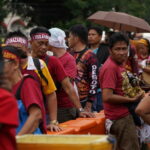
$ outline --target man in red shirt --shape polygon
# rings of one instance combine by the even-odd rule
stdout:
[[[139,146],[137,134],[135,125],[127,107],[127,106],[124,105],[127,103],[131,103],[139,100],[143,97],[143,93],[141,92],[137,94],[137,95],[133,97],[129,97],[128,94],[128,86],[130,86],[129,77],[128,79],[127,73],[123,65],[127,58],[128,51],[129,39],[123,34],[119,32],[118,33],[114,33],[111,37],[109,42],[110,52],[110,56],[107,60],[102,67],[100,71],[100,83],[102,90],[102,97],[104,106],[104,110],[106,117],[106,125],[107,131],[116,136],[117,142],[117,149],[130,150],[140,150]]]
[[[21,101],[25,109],[27,116],[23,123],[21,119],[18,120],[20,120],[19,126],[22,122],[22,127],[18,130],[17,134],[19,135],[28,134],[34,133],[37,128],[39,128],[41,132],[39,133],[46,133],[46,123],[45,110],[44,106],[42,93],[40,87],[40,85],[35,79],[31,78],[25,78],[21,73],[19,62],[22,59],[27,57],[27,56],[24,52],[20,50],[15,47],[9,46],[5,46],[2,50],[4,61],[7,62],[5,66],[4,72],[6,73],[9,80],[13,88],[12,87],[12,92],[15,96],[17,93],[17,91],[20,85],[22,84],[22,86],[20,90],[20,96],[17,102]],[[19,108],[19,118],[21,117],[21,112],[23,107]]]
[[[48,123],[48,129],[50,129],[52,131],[60,131],[60,129],[57,124],[57,103],[56,94],[55,92],[56,88],[53,81],[51,76],[45,63],[41,60],[39,60],[40,64],[40,67],[41,71],[47,80],[48,82],[46,83],[41,76],[37,70],[37,68],[34,63],[33,60],[33,59],[28,48],[28,40],[26,36],[21,32],[19,31],[14,31],[16,32],[11,32],[7,35],[5,40],[5,44],[8,45],[14,46],[19,48],[28,54],[28,56],[26,59],[22,59],[20,62],[22,70],[22,74],[29,74],[33,76],[39,83],[41,85],[41,89],[43,94],[46,99],[45,103],[46,103],[47,108],[49,116],[49,119],[52,121]],[[44,37],[42,38],[46,38],[48,37]]]
[[[59,113],[59,110],[62,108],[73,108],[74,106],[79,110],[79,114],[81,117],[92,116],[88,113],[84,112],[84,111],[81,106],[79,100],[75,91],[69,79],[69,74],[67,73],[66,75],[66,71],[61,63],[58,59],[53,56],[50,56],[46,55],[46,53],[48,49],[49,44],[48,43],[48,39],[44,39],[41,37],[45,36],[49,36],[50,39],[50,34],[48,30],[46,28],[42,27],[38,27],[33,29],[32,29],[30,33],[31,41],[31,47],[32,51],[31,52],[33,57],[43,59],[47,64],[49,70],[55,83],[57,88],[57,92],[58,108],[58,113],[61,114],[60,118],[58,114],[59,123],[60,122],[62,122],[73,119],[76,117],[74,109],[70,111],[67,111],[67,113]],[[72,111],[73,113],[75,115],[72,115]],[[75,77],[75,72],[74,75]]]

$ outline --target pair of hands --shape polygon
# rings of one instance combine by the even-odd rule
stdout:
[[[84,118],[95,118],[94,112],[93,114],[91,109],[92,107],[92,103],[88,102],[86,102],[86,104],[84,108],[84,111],[79,113],[79,117]]]
[[[134,102],[139,101],[144,97],[145,93],[146,92],[142,91],[133,98],[131,98],[131,102],[132,101]]]
[[[85,110],[79,113],[79,117],[84,118],[95,118],[96,117],[94,113],[91,112],[92,103],[88,102],[87,101],[85,108],[83,109]],[[47,128],[48,130],[58,132],[64,130],[58,125],[54,124],[51,124],[47,125]]]

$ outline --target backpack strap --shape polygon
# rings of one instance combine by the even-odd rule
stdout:
[[[48,80],[47,79],[44,75],[41,69],[41,67],[40,60],[36,58],[33,58],[33,61],[35,66],[38,71],[39,74],[44,81],[48,84]]]
[[[48,67],[49,60],[50,58],[47,54],[45,57],[45,62]]]
[[[25,80],[25,79],[30,78],[34,79],[35,78],[31,75],[28,75],[24,76],[16,92],[15,96],[17,100],[21,100],[21,91],[23,84]]]

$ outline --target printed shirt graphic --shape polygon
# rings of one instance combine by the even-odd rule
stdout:
[[[97,60],[96,55],[91,51],[93,50],[88,50],[84,52],[84,53],[80,59],[77,63],[77,72],[76,83],[78,88],[79,96],[81,101],[85,100],[85,99],[89,101],[94,101],[96,99],[98,80],[97,74],[98,74]],[[74,52],[74,54],[73,55],[76,60],[77,62],[77,60],[80,55],[81,52]]]

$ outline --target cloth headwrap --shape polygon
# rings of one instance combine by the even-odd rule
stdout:
[[[49,39],[49,45],[50,45],[57,48],[66,48],[64,49],[68,48],[65,42],[65,38],[66,36],[64,31],[58,28],[53,28],[49,29],[49,31],[51,35]]]
[[[136,44],[143,44],[148,47],[148,43],[145,39],[141,39],[137,41],[139,42]]]
[[[19,61],[19,57],[13,53],[9,51],[6,49],[4,49],[2,53],[3,53],[3,58],[8,59]]]
[[[19,37],[10,37],[12,38],[8,38],[5,43],[6,45],[18,43],[19,44],[21,44],[27,47],[28,46],[28,42],[25,38]]]
[[[44,40],[48,40],[50,36],[48,35],[50,34],[44,33],[37,33],[31,36],[31,40],[39,40],[43,39]]]

